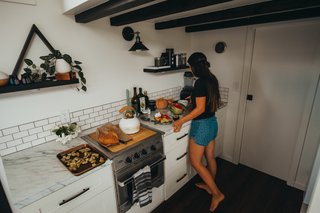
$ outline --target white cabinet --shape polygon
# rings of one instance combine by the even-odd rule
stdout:
[[[103,3],[107,1],[108,0],[62,0],[62,10],[64,14],[66,14],[70,15],[77,14],[91,8]]]
[[[190,126],[191,125],[187,125],[182,128],[180,132],[171,134],[163,138],[164,144],[164,148],[166,156],[165,167],[165,199],[167,200],[171,196],[185,184],[189,179],[189,175],[190,167],[188,158],[187,154],[188,144],[188,134]]]
[[[72,213],[74,212],[81,213],[89,212],[102,213],[108,212],[109,213],[117,213],[117,208],[115,196],[114,184],[111,166],[107,166],[95,172],[53,193],[48,196],[41,199],[27,206],[20,211],[23,213]]]

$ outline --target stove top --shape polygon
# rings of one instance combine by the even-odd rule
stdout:
[[[119,144],[123,147],[120,149],[113,149],[118,151],[114,152],[105,147],[91,137],[90,138],[90,134],[80,137],[83,139],[89,144],[93,146],[103,153],[107,157],[113,161],[113,166],[114,170],[119,170],[126,167],[138,164],[142,161],[147,159],[156,154],[163,154],[163,148],[162,137],[159,132],[155,132],[150,136],[146,137],[142,137],[143,131],[140,130],[140,134],[138,133],[131,135],[134,139],[126,144]]]

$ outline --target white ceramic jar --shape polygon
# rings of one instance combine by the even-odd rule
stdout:
[[[120,119],[119,126],[123,133],[124,132],[126,134],[133,134],[139,131],[140,129],[140,122],[138,118],[134,117],[132,118],[124,118]]]

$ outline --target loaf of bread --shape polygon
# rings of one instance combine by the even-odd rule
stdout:
[[[119,144],[119,130],[117,127],[110,123],[108,123],[101,126],[102,127],[97,128],[96,133],[96,135],[100,143],[101,143],[104,145],[114,145]]]

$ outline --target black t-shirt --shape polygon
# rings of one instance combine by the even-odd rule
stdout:
[[[208,104],[208,93],[206,83],[204,79],[198,78],[200,79],[197,79],[194,85],[194,88],[192,92],[191,97],[192,108],[193,110],[196,106],[196,97],[206,97],[206,101],[205,112],[193,119],[195,120],[208,118],[213,116],[214,114],[215,116],[215,112],[213,112],[211,107]]]

